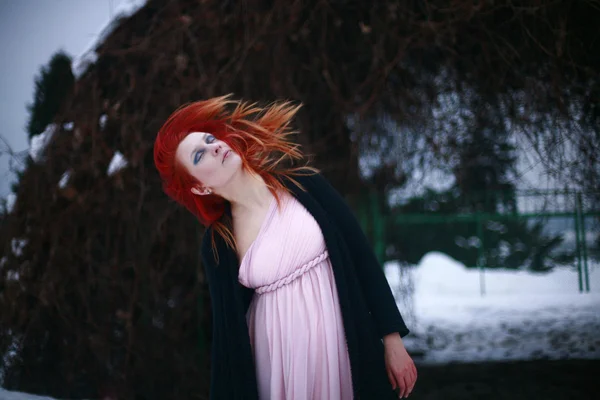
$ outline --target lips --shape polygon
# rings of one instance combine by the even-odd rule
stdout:
[[[222,164],[229,155],[230,151],[230,150],[228,150],[224,152],[223,159]]]

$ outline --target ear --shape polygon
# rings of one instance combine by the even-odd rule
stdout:
[[[203,187],[204,188],[196,187],[192,187],[191,190],[192,193],[196,195],[201,195],[199,196],[211,194],[212,192],[209,188]]]

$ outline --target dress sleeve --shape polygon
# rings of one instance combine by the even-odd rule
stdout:
[[[311,196],[315,198],[337,226],[347,244],[349,250],[354,261],[355,268],[369,309],[374,319],[381,337],[391,333],[398,332],[402,338],[407,335],[409,331],[398,309],[393,295],[382,268],[375,255],[368,240],[354,214],[346,202],[333,186],[320,174],[308,176],[306,180],[299,181],[305,185]]]

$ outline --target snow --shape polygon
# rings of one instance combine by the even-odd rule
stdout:
[[[107,173],[110,176],[127,166],[127,161],[122,154],[118,151],[116,151],[110,163],[108,168]]]
[[[43,152],[51,139],[53,135],[56,128],[56,124],[49,124],[45,130],[41,133],[37,135],[32,136],[30,143],[29,153],[33,160],[37,163],[42,159]]]
[[[7,271],[6,280],[9,281],[18,281],[20,276],[19,272],[17,271]]]
[[[114,16],[101,30],[100,33],[89,44],[84,52],[73,60],[72,67],[74,76],[78,79],[84,74],[88,67],[96,62],[98,58],[96,50],[99,44],[103,43],[106,38],[110,35],[119,24],[120,19],[129,17],[132,15],[145,5],[146,0],[122,0],[116,4],[115,3]]]
[[[98,57],[95,51],[96,50],[88,50],[80,56],[73,60],[72,65],[72,71],[76,79],[80,78],[90,65],[94,64],[97,61]],[[89,46],[93,46],[93,49],[95,49],[96,44],[96,40]]]
[[[0,388],[0,400],[54,400],[53,398],[44,396],[38,396],[24,393],[20,392],[13,392]]]
[[[106,114],[102,114],[99,119],[99,125],[101,130],[105,130],[104,129],[106,125],[107,120],[107,116]]]
[[[11,192],[11,193],[8,194],[6,198],[6,209],[7,213],[11,213],[13,209],[14,205],[16,201],[16,194],[15,194]]]
[[[590,264],[590,293],[579,293],[577,272],[571,269],[557,267],[554,271],[544,274],[534,274],[524,271],[508,271],[484,270],[483,274],[478,270],[467,269],[463,265],[440,253],[428,253],[417,267],[410,267],[400,276],[397,263],[385,263],[386,275],[391,286],[403,293],[413,287],[413,310],[403,302],[402,296],[398,296],[398,306],[407,319],[411,334],[405,338],[406,347],[423,363],[434,363],[577,358],[600,358],[600,338],[597,334],[600,329],[600,264]],[[485,287],[485,295],[481,295],[482,281]]]
[[[122,0],[115,5],[114,14],[117,16],[131,16],[141,8],[146,2],[146,0]]]
[[[11,241],[11,247],[13,254],[17,256],[18,257],[22,255],[22,251],[23,247],[27,244],[27,239],[19,239],[13,238]]]
[[[65,188],[68,183],[70,176],[71,171],[66,171],[61,177],[60,182],[59,180],[58,186],[61,188]]]

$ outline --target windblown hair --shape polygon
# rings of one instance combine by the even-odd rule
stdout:
[[[291,121],[302,105],[295,106],[287,102],[276,102],[262,108],[255,104],[230,99],[231,95],[226,95],[184,105],[175,111],[160,129],[154,144],[154,161],[163,183],[163,189],[167,195],[184,206],[206,227],[212,227],[214,232],[219,233],[232,248],[236,248],[231,221],[225,218],[225,210],[228,205],[227,200],[215,194],[199,196],[192,193],[191,188],[200,184],[176,158],[176,150],[183,139],[192,132],[206,132],[225,142],[241,157],[243,170],[261,176],[279,203],[278,190],[287,190],[282,181],[284,177],[301,187],[291,176],[318,173],[318,169],[308,166],[307,162],[299,166],[292,166],[305,158],[298,145],[289,139],[296,132],[291,129]],[[212,241],[214,249],[215,244],[213,235]]]

